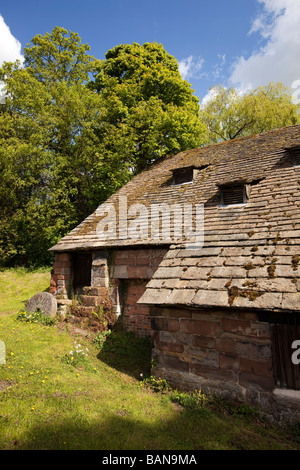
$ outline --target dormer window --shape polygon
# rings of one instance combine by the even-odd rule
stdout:
[[[293,149],[292,152],[292,162],[293,166],[300,166],[300,148],[298,149]]]
[[[248,199],[247,192],[247,186],[244,184],[232,184],[228,185],[225,185],[220,187],[220,205],[225,206],[232,205],[243,204],[247,203]]]
[[[203,169],[207,167],[209,165],[203,165],[199,167],[194,166],[190,166],[186,167],[178,168],[172,170],[173,176],[173,184],[176,185],[193,182],[198,172]]]
[[[194,171],[193,167],[189,167],[185,168],[182,168],[173,170],[173,184],[181,184],[185,183],[192,182],[194,178]]]

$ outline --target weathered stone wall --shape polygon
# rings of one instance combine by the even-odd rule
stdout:
[[[117,315],[123,314],[123,322],[126,330],[135,332],[139,336],[152,336],[149,307],[145,305],[138,305],[137,302],[145,291],[146,285],[152,277],[166,252],[167,248],[155,248],[135,249],[131,248],[107,251],[101,250],[92,253],[91,286],[86,286],[81,297],[81,307],[86,313],[100,306],[102,302],[107,302],[108,296],[112,303],[114,311]],[[60,305],[64,305],[72,295],[72,253],[56,253],[52,272],[50,290],[57,298]]]
[[[278,393],[275,383],[272,364],[272,352],[271,335],[269,323],[259,322],[256,314],[236,310],[231,312],[216,309],[208,310],[151,307],[151,322],[154,333],[154,343],[153,358],[156,364],[153,371],[157,376],[166,378],[173,386],[188,390],[201,389],[205,392],[210,392],[217,395],[249,404],[260,408],[271,417],[278,417],[283,412],[293,418],[297,412],[300,418],[300,392],[295,392],[293,401],[282,393]]]
[[[91,285],[86,287],[82,308],[91,309],[98,307],[108,294],[117,314],[123,313],[123,321],[126,330],[134,332],[140,336],[152,336],[154,341],[153,359],[156,363],[153,373],[158,376],[166,378],[173,386],[188,390],[201,389],[205,392],[209,391],[220,396],[244,402],[250,405],[260,407],[268,416],[285,420],[300,419],[300,391],[283,390],[276,388],[272,364],[272,353],[270,323],[258,321],[257,314],[252,311],[230,308],[195,309],[168,307],[158,307],[136,304],[145,290],[146,285],[153,275],[165,254],[166,249],[119,249],[110,253],[98,252],[93,253]],[[71,291],[72,271],[71,255],[67,253],[57,253],[53,267],[50,290],[60,302],[66,302]]]
[[[109,284],[109,280],[108,263],[107,258],[108,260],[108,253],[104,251],[98,251],[93,253],[92,257],[92,261],[91,286],[96,287],[108,288]]]
[[[71,289],[71,284],[72,266],[71,257],[69,253],[56,253],[53,268],[51,274],[50,288],[50,292],[56,296],[62,299],[67,299],[70,293]]]
[[[135,332],[138,336],[152,336],[150,317],[150,307],[146,305],[139,305],[137,302],[145,291],[146,285],[152,277],[163,258],[167,250],[166,248],[148,248],[142,249],[130,249],[114,250],[111,258],[110,273],[111,285],[119,285],[119,298],[122,305],[123,321],[126,330]]]

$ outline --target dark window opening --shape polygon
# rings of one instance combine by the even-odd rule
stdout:
[[[199,171],[204,169],[208,167],[208,165],[203,165],[199,167],[193,166],[192,166],[180,168],[175,168],[177,169],[172,170],[173,176],[173,185],[187,183],[192,182]]]
[[[243,184],[237,184],[233,185],[229,185],[221,187],[220,188],[220,205],[242,204],[246,203],[248,199],[246,191],[246,186]]]
[[[92,254],[90,253],[78,252],[73,254],[73,289],[75,293],[83,293],[83,287],[91,286],[91,280],[92,258]]]
[[[300,149],[294,149],[292,152],[292,162],[293,166],[300,166]]]
[[[300,314],[258,314],[258,320],[270,323],[272,343],[273,366],[276,385],[281,388],[300,390],[300,366],[294,358],[293,354],[296,354],[298,348],[293,347],[293,343],[300,340]]]

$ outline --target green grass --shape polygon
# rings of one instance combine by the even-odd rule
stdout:
[[[0,279],[1,291],[2,293],[0,297],[0,315],[3,313],[12,313],[24,308],[25,302],[38,292],[41,292],[49,289],[50,281],[50,268],[43,268],[34,271],[24,268],[15,268],[13,269],[0,270]]]
[[[211,400],[199,392],[192,395],[170,389],[166,383],[150,376],[150,362],[151,344],[147,340],[137,338],[131,334],[114,331],[109,335],[101,348],[90,337],[74,336],[68,329],[53,325],[17,320],[17,313],[9,314],[0,315],[0,338],[6,345],[6,363],[0,365],[0,450],[70,450],[183,450],[300,449],[300,433],[296,426],[279,428],[261,419],[255,411],[248,407],[225,403],[221,400]],[[82,350],[86,353],[74,355],[74,350]]]
[[[102,351],[87,338],[71,336],[67,331],[61,331],[55,326],[47,326],[37,323],[29,323],[16,320],[16,315],[3,315],[0,322],[0,337],[6,346],[6,364],[0,365],[0,382],[2,389],[0,393],[0,449],[54,450],[59,449],[145,450],[248,449],[300,449],[300,443],[286,430],[278,429],[259,419],[255,413],[229,411],[223,406],[213,403],[205,407],[194,404],[181,393],[174,393],[170,390],[154,392],[141,377],[146,375],[150,360],[149,348],[146,342],[120,332],[110,336]],[[73,362],[65,359],[75,347],[74,340],[87,355]],[[126,344],[126,355],[119,347]],[[133,345],[129,342],[134,338]]]

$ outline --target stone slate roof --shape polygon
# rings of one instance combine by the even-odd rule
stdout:
[[[300,126],[292,127],[215,147],[216,151],[227,148],[229,156],[238,148],[241,153],[233,158],[226,158],[216,165],[210,179],[205,185],[238,180],[253,181],[247,205],[222,207],[213,203],[213,198],[209,199],[209,190],[203,192],[208,197],[205,207],[205,246],[199,250],[188,250],[184,246],[172,245],[149,284],[139,303],[166,305],[181,305],[215,307],[225,307],[229,306],[291,311],[300,310],[300,167],[293,167],[291,161],[291,153],[287,148],[300,145]],[[281,148],[276,147],[280,141]]]
[[[141,203],[149,207],[154,203],[204,204],[204,246],[200,249],[187,249],[183,238],[159,241],[150,238],[100,241],[96,232],[96,227],[102,216],[96,211],[52,248],[53,251],[67,251],[105,247],[162,244],[171,244],[170,248],[139,302],[160,305],[221,306],[251,307],[273,309],[298,310],[300,304],[300,166],[293,166],[291,149],[300,148],[300,125],[283,128],[265,133],[183,152],[163,160],[137,176],[107,201],[117,204],[118,196],[128,197],[128,204]],[[219,206],[219,186],[235,182],[248,183],[249,192],[247,205]],[[209,165],[198,173],[192,184],[172,185],[172,169],[190,166]]]

